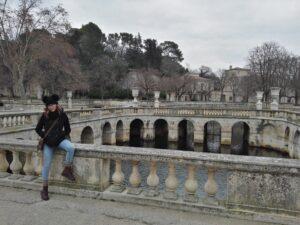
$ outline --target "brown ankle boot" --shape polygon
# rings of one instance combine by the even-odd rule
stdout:
[[[43,188],[41,192],[40,191],[41,197],[41,199],[46,201],[49,200],[48,191],[48,186],[43,186]]]
[[[75,175],[74,177],[72,166],[65,166],[65,167],[61,175],[65,177],[71,181],[75,181]]]

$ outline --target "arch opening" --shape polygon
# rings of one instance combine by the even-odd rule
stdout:
[[[124,128],[122,120],[120,120],[117,122],[116,129],[116,145],[119,145],[120,146],[124,144]]]
[[[167,149],[168,147],[168,124],[165,120],[161,119],[159,119],[155,121],[154,126],[155,131],[154,146],[156,148]]]
[[[110,123],[108,122],[106,122],[103,127],[102,132],[102,144],[105,145],[111,145],[112,133],[112,128]]]
[[[232,128],[231,145],[231,154],[246,155],[248,155],[249,141],[250,128],[249,127],[247,123],[243,122],[238,122],[234,124]]]
[[[85,127],[82,131],[81,136],[81,143],[88,144],[93,144],[94,142],[94,134],[93,129],[89,126]]]
[[[194,151],[194,127],[192,122],[187,120],[182,120],[178,125],[178,148],[179,150],[183,150]]]
[[[130,133],[129,146],[138,147],[142,147],[143,145],[143,132],[144,126],[143,122],[139,119],[134,119],[130,124]]]
[[[294,134],[293,146],[294,154],[294,158],[296,158],[300,159],[300,131],[296,131],[295,136]]]

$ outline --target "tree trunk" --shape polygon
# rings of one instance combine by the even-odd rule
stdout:
[[[23,79],[16,79],[14,83],[13,84],[13,96],[16,97],[24,98],[26,97],[25,88],[23,83]]]

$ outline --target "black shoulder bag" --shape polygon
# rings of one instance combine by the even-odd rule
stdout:
[[[52,124],[51,126],[46,132],[43,138],[39,139],[38,143],[37,148],[38,151],[42,151],[44,146],[44,140],[48,135],[55,125],[59,119],[58,117]]]

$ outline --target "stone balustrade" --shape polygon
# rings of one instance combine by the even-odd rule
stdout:
[[[263,212],[274,213],[282,213],[289,216],[300,217],[300,167],[299,160],[291,159],[271,158],[247,156],[228,155],[205,153],[129,147],[75,144],[74,170],[76,175],[76,183],[70,183],[61,177],[62,163],[65,154],[61,151],[56,151],[54,157],[50,174],[50,181],[53,185],[99,191],[102,197],[112,199],[117,196],[119,200],[132,199],[139,204],[149,204],[154,201],[164,206],[172,207],[172,205],[211,210],[215,212],[240,213],[246,212],[259,213]],[[8,185],[9,180],[24,180],[37,183],[40,179],[36,179],[41,172],[41,154],[34,151],[37,143],[32,141],[6,140],[0,139],[0,185]],[[184,178],[184,188],[183,192],[178,191],[179,185],[177,170],[177,166],[182,166],[186,174]],[[216,181],[216,174],[221,171],[228,171],[222,183]],[[130,162],[131,166],[130,174],[125,175],[122,166],[124,162]],[[226,187],[225,198],[221,199],[217,198],[220,187]],[[166,178],[162,179],[158,175],[158,168],[166,170]],[[149,172],[147,175],[143,176],[140,170],[142,166],[147,167]],[[6,152],[12,152],[12,161],[8,163]],[[114,170],[110,171],[110,161],[114,161]],[[205,171],[203,176],[199,177],[199,169]],[[205,196],[199,196],[199,188],[204,192]],[[199,183],[199,179],[205,179],[203,186]],[[13,174],[6,173],[9,167]],[[146,185],[142,186],[142,181],[146,181]],[[23,157],[23,163],[20,157],[21,153]],[[168,166],[162,168],[163,164]]]
[[[84,119],[94,119],[106,117],[118,116],[123,115],[123,116],[136,115],[163,116],[185,116],[218,117],[257,118],[263,118],[261,117],[270,118],[287,119],[294,122],[299,123],[300,121],[300,113],[284,110],[273,111],[269,110],[248,110],[224,108],[223,109],[205,108],[207,109],[191,108],[145,108],[134,108],[117,108],[95,109],[82,109],[66,110],[69,116],[71,121],[76,121]],[[35,111],[34,112],[12,113],[4,113],[0,114],[0,128],[14,127],[31,126],[36,124],[41,112]]]

